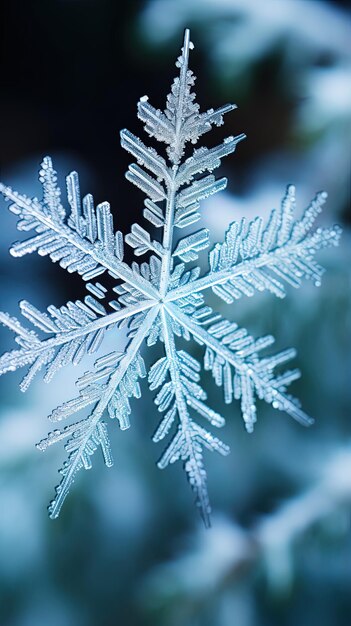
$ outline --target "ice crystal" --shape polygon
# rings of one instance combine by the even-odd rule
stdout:
[[[279,210],[273,210],[266,222],[260,216],[250,221],[243,218],[230,224],[222,243],[215,244],[209,254],[209,271],[204,276],[195,264],[199,252],[210,246],[208,229],[192,230],[178,240],[175,236],[176,230],[191,227],[200,219],[200,200],[225,189],[226,178],[216,179],[212,172],[220,165],[222,158],[232,153],[245,135],[230,136],[214,148],[196,148],[188,158],[184,157],[187,142],[194,144],[215,125],[223,125],[223,115],[236,107],[230,104],[201,114],[192,89],[195,78],[188,66],[189,50],[193,47],[186,29],[183,47],[176,64],[179,69],[168,96],[165,111],[156,110],[144,95],[138,103],[138,114],[149,136],[167,145],[165,158],[126,129],[121,132],[121,144],[137,161],[128,168],[126,177],[146,194],[143,217],[162,234],[155,240],[144,226],[134,223],[125,238],[120,231],[115,232],[109,204],[104,201],[96,207],[90,193],[81,200],[78,174],[72,171],[67,178],[68,209],[63,206],[51,159],[44,157],[39,176],[43,189],[43,199],[29,198],[1,184],[1,191],[18,220],[19,231],[34,231],[30,238],[13,245],[10,252],[16,257],[37,251],[40,256],[47,255],[70,273],[78,272],[87,283],[88,294],[83,301],[70,302],[59,308],[50,305],[44,313],[26,301],[20,302],[21,315],[45,337],[4,312],[0,314],[0,321],[15,333],[19,348],[3,355],[0,360],[0,373],[28,367],[20,388],[25,391],[39,370],[45,368],[44,381],[49,382],[61,367],[79,363],[86,353],[95,353],[106,334],[128,326],[128,340],[124,353],[113,352],[97,359],[94,370],[77,380],[78,396],[56,408],[49,417],[55,424],[81,411],[88,416],[52,432],[36,446],[42,450],[64,439],[68,457],[61,470],[62,480],[49,507],[50,517],[57,517],[78,471],[91,468],[93,453],[100,447],[107,467],[113,464],[105,416],[117,420],[122,430],[130,427],[131,399],[141,397],[139,380],[147,376],[151,392],[157,390],[155,404],[162,417],[153,439],[156,443],[166,438],[170,441],[157,465],[161,468],[181,460],[206,526],[211,521],[203,456],[204,448],[226,455],[230,448],[206,427],[206,420],[214,429],[224,425],[223,416],[208,406],[206,393],[200,384],[201,369],[211,371],[216,385],[222,387],[225,403],[240,400],[241,411],[247,431],[252,432],[256,418],[256,397],[289,414],[304,426],[313,422],[286,389],[300,375],[296,369],[276,374],[275,369],[295,356],[293,348],[270,356],[260,354],[275,341],[270,335],[255,339],[244,329],[213,311],[203,300],[207,289],[227,303],[266,289],[279,297],[284,297],[286,284],[298,288],[302,278],[310,278],[318,285],[324,270],[313,260],[318,248],[337,244],[340,232],[337,227],[312,229],[326,197],[324,192],[318,193],[299,220],[295,216],[295,189],[289,185]],[[146,372],[141,350],[160,341],[165,354]],[[179,337],[203,347],[203,364],[179,346]],[[95,280],[106,272],[115,280],[115,299],[107,302],[107,288]],[[128,265],[124,260],[124,242],[132,247],[136,256],[148,254],[147,261]]]

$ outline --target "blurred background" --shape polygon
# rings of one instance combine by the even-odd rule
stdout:
[[[299,350],[295,363],[304,373],[292,390],[317,422],[308,431],[283,414],[261,405],[255,434],[247,436],[236,405],[225,407],[214,385],[207,385],[210,401],[228,418],[223,438],[232,448],[229,459],[206,455],[213,512],[213,529],[205,532],[192,504],[193,497],[179,465],[161,472],[154,465],[163,450],[150,442],[158,417],[144,383],[144,400],[133,403],[132,428],[126,432],[110,429],[116,465],[108,471],[96,454],[93,472],[81,472],[59,519],[51,522],[45,514],[64,455],[62,448],[40,454],[33,445],[51,428],[45,417],[58,403],[74,396],[74,380],[94,362],[61,371],[49,387],[38,378],[26,396],[17,391],[21,371],[0,380],[0,622],[2,626],[309,626],[348,626],[351,622],[351,442],[350,173],[351,123],[351,18],[346,3],[314,0],[153,0],[120,3],[109,0],[5,0],[1,10],[1,179],[27,195],[40,194],[37,173],[42,156],[51,154],[61,183],[72,168],[79,171],[83,193],[93,192],[96,202],[111,201],[117,227],[128,233],[128,226],[140,216],[143,197],[123,177],[130,159],[119,147],[118,130],[126,126],[137,134],[143,132],[136,116],[136,100],[146,93],[154,106],[163,107],[175,71],[174,62],[181,46],[184,26],[190,27],[195,48],[190,63],[198,78],[196,89],[202,109],[234,101],[240,108],[225,119],[226,125],[205,138],[213,146],[227,135],[245,132],[249,138],[222,164],[221,173],[229,178],[228,190],[203,204],[203,217],[217,242],[230,222],[243,216],[265,215],[279,203],[287,183],[295,183],[300,212],[319,189],[328,190],[329,198],[319,224],[339,223],[345,228],[341,246],[318,255],[327,271],[320,289],[308,283],[279,302],[267,293],[239,301],[228,314],[255,335],[275,334],[277,350],[293,345]],[[8,245],[17,238],[14,219],[2,201],[0,239],[1,309],[16,315],[18,299],[28,299],[41,309],[84,296],[84,287],[77,277],[36,256],[15,260],[7,254]],[[14,347],[9,333],[1,329],[1,352]]]

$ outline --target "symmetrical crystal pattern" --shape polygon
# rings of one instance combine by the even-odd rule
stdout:
[[[162,417],[153,438],[154,442],[168,441],[158,464],[160,468],[181,460],[206,526],[211,522],[203,455],[204,448],[226,455],[230,449],[211,431],[224,425],[223,417],[208,405],[206,393],[200,383],[201,369],[211,371],[216,385],[222,387],[225,402],[239,401],[246,430],[252,432],[256,418],[256,398],[261,399],[305,425],[312,421],[288,392],[288,385],[300,375],[296,369],[277,374],[275,369],[295,357],[292,348],[268,357],[261,353],[275,341],[270,335],[255,339],[244,329],[214,312],[205,302],[206,291],[210,290],[227,303],[266,289],[281,298],[285,296],[285,285],[299,287],[302,278],[309,278],[319,285],[323,270],[313,259],[318,248],[337,244],[340,232],[337,227],[312,229],[326,197],[324,192],[317,194],[300,219],[295,218],[295,191],[293,185],[288,187],[279,210],[273,210],[266,222],[260,216],[251,221],[243,218],[230,224],[222,242],[214,245],[209,253],[209,270],[204,276],[196,262],[199,252],[211,246],[207,228],[193,229],[201,217],[199,201],[224,189],[227,183],[225,178],[216,179],[213,173],[219,166],[223,157],[233,153],[245,135],[230,136],[214,148],[199,147],[185,159],[186,144],[194,144],[215,125],[222,125],[224,115],[236,107],[231,105],[201,113],[192,90],[195,78],[188,68],[189,50],[193,47],[186,29],[182,51],[176,63],[179,73],[172,85],[164,111],[156,110],[144,96],[138,103],[138,114],[149,136],[167,145],[164,157],[126,129],[121,132],[121,145],[136,159],[126,173],[126,178],[145,193],[143,225],[133,224],[125,237],[115,230],[109,204],[105,201],[95,207],[90,193],[81,198],[78,176],[74,171],[67,176],[67,207],[62,201],[51,159],[44,157],[39,176],[43,191],[42,199],[31,199],[5,185],[0,188],[13,213],[18,216],[18,230],[30,233],[29,238],[12,245],[11,254],[18,257],[33,252],[49,257],[70,273],[78,272],[87,283],[88,293],[83,301],[70,302],[59,308],[50,305],[44,313],[27,301],[19,302],[23,322],[5,313],[0,313],[0,321],[14,332],[18,348],[0,358],[0,373],[27,368],[20,390],[25,391],[37,373],[44,369],[44,381],[48,383],[63,366],[79,363],[85,354],[97,351],[104,337],[124,327],[128,328],[128,340],[124,351],[107,353],[96,361],[94,370],[77,380],[78,396],[55,409],[49,417],[55,423],[64,421],[82,411],[85,417],[53,431],[36,446],[42,450],[64,439],[68,457],[61,470],[62,480],[48,509],[52,518],[57,517],[78,471],[91,467],[93,454],[100,447],[107,467],[113,464],[105,415],[117,421],[122,430],[130,427],[131,399],[141,397],[139,380],[147,376],[150,390],[156,392],[155,404]],[[164,354],[147,372],[142,355],[145,348],[161,341]],[[124,259],[124,243],[131,246],[136,257],[147,255],[145,262],[128,265]],[[115,280],[114,299],[110,300],[100,277],[106,272]],[[203,353],[202,362],[193,357],[181,339],[201,345]],[[177,234],[184,229],[186,233],[178,239]],[[156,228],[160,235],[153,239]]]

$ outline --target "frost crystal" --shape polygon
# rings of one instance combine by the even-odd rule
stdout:
[[[167,160],[127,130],[121,131],[121,144],[137,161],[129,167],[126,177],[146,194],[143,216],[162,236],[153,240],[146,227],[134,223],[125,238],[120,231],[115,232],[109,204],[104,202],[95,207],[90,193],[81,199],[77,172],[70,173],[67,178],[68,211],[63,205],[51,159],[44,157],[39,176],[43,189],[43,199],[31,199],[4,185],[0,188],[13,213],[18,216],[18,230],[35,232],[29,239],[13,244],[11,254],[21,256],[36,251],[42,256],[47,255],[70,273],[78,272],[87,283],[88,294],[83,301],[70,302],[59,308],[50,305],[44,313],[25,300],[19,303],[21,313],[41,334],[6,313],[0,313],[0,321],[15,333],[19,349],[3,355],[0,360],[0,373],[28,367],[20,388],[25,391],[38,371],[45,368],[44,381],[49,382],[61,367],[79,363],[86,353],[95,353],[105,335],[127,325],[129,338],[124,353],[112,352],[98,359],[93,370],[77,380],[78,396],[56,408],[49,417],[54,422],[65,420],[81,410],[88,416],[53,432],[36,446],[41,450],[65,438],[68,457],[61,470],[62,479],[49,508],[51,518],[57,517],[78,471],[90,468],[95,450],[100,447],[107,467],[113,463],[104,415],[117,420],[122,430],[130,427],[131,399],[140,397],[139,379],[148,376],[150,391],[156,391],[155,403],[162,417],[153,439],[156,443],[167,438],[168,444],[158,464],[161,469],[178,460],[182,462],[205,524],[210,525],[210,510],[203,457],[203,448],[226,455],[230,449],[206,427],[206,421],[215,428],[224,426],[224,418],[208,406],[206,393],[200,384],[201,368],[211,371],[216,385],[221,386],[226,404],[238,399],[247,431],[252,432],[256,418],[256,397],[289,414],[304,426],[313,422],[301,409],[297,400],[287,393],[288,385],[300,375],[296,369],[275,375],[275,369],[295,356],[295,351],[290,349],[271,356],[260,356],[273,342],[271,335],[254,340],[245,329],[215,313],[204,302],[205,291],[209,289],[227,303],[264,289],[284,298],[286,284],[298,287],[302,278],[310,278],[319,285],[323,270],[313,259],[317,249],[338,243],[340,231],[337,227],[311,230],[326,198],[325,192],[317,194],[300,219],[295,219],[295,191],[293,185],[288,187],[279,210],[273,210],[265,223],[260,216],[249,222],[244,218],[231,224],[222,243],[217,243],[209,252],[209,272],[202,277],[200,267],[186,264],[196,261],[199,252],[209,246],[209,230],[192,230],[175,242],[176,229],[191,228],[200,218],[200,200],[225,189],[226,178],[216,179],[212,173],[246,135],[229,137],[216,147],[194,149],[190,157],[184,158],[186,143],[194,143],[214,125],[223,125],[223,115],[236,107],[230,104],[201,114],[192,89],[195,79],[188,67],[189,50],[193,47],[186,29],[183,47],[176,64],[179,70],[167,99],[165,111],[156,110],[144,96],[138,103],[138,114],[150,136],[166,144]],[[142,350],[162,341],[164,354],[146,373]],[[178,347],[180,337],[203,346],[203,365],[187,351]],[[96,279],[106,272],[116,280],[115,299],[106,303],[107,289]],[[124,241],[132,247],[136,256],[148,254],[148,261],[129,265],[123,260]]]

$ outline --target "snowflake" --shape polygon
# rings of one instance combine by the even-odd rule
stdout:
[[[153,438],[156,443],[168,437],[169,442],[158,464],[161,469],[178,460],[182,462],[205,523],[209,525],[210,510],[203,459],[203,448],[228,455],[229,447],[204,426],[204,419],[214,427],[222,427],[225,419],[208,405],[206,394],[200,383],[201,364],[188,352],[178,347],[179,339],[192,340],[204,348],[203,369],[211,371],[216,384],[222,387],[226,404],[238,399],[247,431],[252,432],[256,418],[256,397],[289,414],[304,426],[313,422],[301,409],[298,401],[287,393],[287,386],[300,375],[296,369],[275,375],[275,368],[291,359],[296,351],[289,349],[272,356],[262,356],[261,352],[273,343],[271,335],[255,339],[244,329],[214,312],[203,300],[207,289],[229,304],[243,296],[252,296],[257,291],[267,290],[281,298],[285,295],[284,282],[297,288],[304,276],[319,284],[323,270],[313,259],[316,249],[337,244],[340,232],[338,227],[310,230],[326,199],[325,192],[318,193],[300,219],[294,219],[295,193],[293,185],[288,187],[279,210],[273,210],[265,223],[260,216],[248,222],[245,218],[230,224],[222,243],[217,243],[209,252],[209,272],[201,276],[200,267],[194,265],[200,251],[209,246],[209,230],[202,228],[175,241],[175,230],[192,227],[200,218],[199,201],[224,189],[227,183],[226,178],[216,179],[212,173],[246,135],[230,136],[215,148],[195,148],[190,158],[183,157],[187,142],[194,144],[215,125],[223,125],[223,115],[236,107],[230,104],[201,114],[192,89],[195,79],[188,67],[189,50],[193,47],[186,29],[183,47],[176,64],[180,75],[174,79],[164,112],[153,108],[145,95],[138,103],[138,114],[150,136],[167,144],[167,160],[126,129],[121,132],[121,144],[138,162],[129,166],[126,177],[146,194],[143,217],[162,234],[157,240],[142,226],[133,223],[130,234],[115,233],[109,204],[105,201],[95,207],[90,193],[81,199],[77,172],[70,173],[67,178],[68,212],[63,205],[50,157],[44,157],[39,176],[43,189],[43,200],[29,198],[4,185],[0,188],[13,213],[18,216],[18,230],[36,232],[29,239],[13,244],[11,253],[18,257],[36,251],[42,256],[47,255],[70,273],[78,272],[87,283],[88,295],[81,301],[70,302],[59,308],[50,305],[44,313],[25,300],[20,302],[21,315],[46,335],[44,339],[10,315],[1,312],[0,322],[14,331],[19,348],[3,355],[0,360],[0,374],[25,366],[28,370],[20,386],[24,392],[40,369],[45,368],[44,380],[48,383],[59,369],[69,364],[78,364],[85,354],[97,352],[105,333],[128,327],[128,340],[124,353],[112,352],[96,360],[94,371],[84,374],[77,382],[79,396],[56,408],[49,417],[54,422],[62,421],[83,410],[87,410],[88,416],[62,428],[54,430],[36,446],[41,450],[64,439],[68,457],[61,470],[62,480],[49,507],[50,518],[56,518],[79,469],[90,469],[95,449],[101,448],[106,465],[111,466],[113,462],[104,414],[117,420],[122,431],[130,427],[131,399],[141,396],[139,380],[147,375],[150,391],[158,390],[154,402],[163,416]],[[142,347],[154,345],[158,341],[163,343],[164,355],[154,363],[147,374],[142,354]],[[107,290],[96,278],[106,272],[116,281],[114,299],[104,306]],[[132,247],[137,257],[149,253],[148,261],[129,265],[123,259],[124,242]]]

